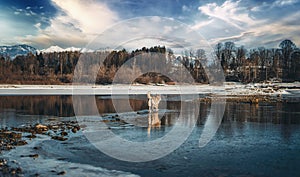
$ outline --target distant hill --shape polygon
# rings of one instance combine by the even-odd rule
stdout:
[[[46,53],[61,52],[68,51],[75,52],[73,51],[89,52],[93,52],[93,50],[91,50],[84,48],[83,49],[79,48],[72,47],[66,48],[64,49],[58,46],[50,46],[50,47],[45,49],[39,50],[31,46],[24,44],[20,44],[22,45],[4,46],[0,46],[0,56],[1,56],[7,57],[8,56],[13,60],[16,56],[21,55],[26,55],[31,52],[32,54],[43,52],[41,53]]]
[[[74,47],[62,48],[56,45],[55,46],[51,46],[48,48],[43,49],[39,50],[31,46],[24,44],[20,44],[22,45],[4,46],[0,46],[0,56],[4,56],[5,57],[9,56],[11,59],[12,60],[16,58],[16,56],[21,55],[26,55],[31,52],[33,54],[38,53],[45,53],[64,52],[68,51],[69,52],[73,52],[77,51],[83,53],[90,53],[95,51],[90,49],[84,48],[78,48]]]
[[[22,45],[5,46],[0,46],[0,56],[8,56],[12,59],[14,59],[16,56],[21,55],[26,55],[31,52],[31,53],[35,54],[37,51],[37,49],[31,46],[24,44],[20,44]]]

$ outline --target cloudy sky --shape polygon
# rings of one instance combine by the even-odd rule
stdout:
[[[76,47],[83,47],[90,43],[97,36],[101,36],[102,43],[106,43],[107,47],[109,47],[110,42],[117,40],[122,43],[122,37],[126,40],[130,40],[128,37],[148,30],[157,32],[175,34],[178,38],[186,36],[182,30],[178,30],[183,24],[188,28],[196,32],[208,41],[209,44],[214,45],[219,42],[232,41],[239,45],[243,45],[249,48],[262,46],[269,47],[277,47],[280,42],[285,39],[291,39],[298,47],[300,44],[300,0],[276,0],[272,1],[252,0],[220,0],[216,1],[200,0],[16,0],[12,1],[0,0],[0,45],[8,45],[24,43],[40,49],[47,48],[53,45],[57,45],[64,48],[73,46]],[[134,40],[138,45],[143,45],[143,41],[138,40]],[[167,20],[161,20],[163,17],[175,21],[174,24]],[[107,31],[114,31],[113,35],[107,35]],[[142,18],[151,16],[157,17],[146,18]],[[137,20],[130,21],[133,17]],[[156,43],[153,39],[150,43]],[[129,24],[125,22],[129,20]]]

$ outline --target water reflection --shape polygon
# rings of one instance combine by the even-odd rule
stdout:
[[[0,111],[11,109],[17,111],[15,112],[20,114],[37,115],[46,115],[61,116],[65,117],[72,116],[74,115],[72,101],[72,97],[68,96],[0,96]]]
[[[147,128],[148,132],[148,134],[149,136],[151,132],[151,128],[158,128],[158,130],[161,126],[161,121],[158,115],[158,112],[149,112],[148,115],[148,130]]]
[[[257,104],[241,103],[227,102],[223,120],[224,121],[251,122],[265,123],[282,124],[299,124],[300,122],[300,103],[263,103]]]
[[[223,122],[257,122],[262,123],[285,124],[300,124],[300,103],[267,103],[253,104],[243,103],[227,102],[225,112],[223,118]],[[69,117],[74,116],[74,113],[72,100],[72,96],[0,96],[0,104],[1,120],[4,117],[15,117],[20,114],[27,115],[43,115],[65,117]],[[114,105],[111,99],[98,97],[95,99],[100,114],[109,113],[115,113]],[[133,111],[148,109],[147,99],[146,95],[136,97],[130,97],[129,103]],[[200,108],[199,113],[198,125],[203,125],[210,110],[211,106],[209,103],[202,102],[198,104]],[[180,111],[182,106],[180,101],[172,100],[174,101],[167,101],[166,109]],[[117,99],[118,106],[128,103],[128,101],[121,98]],[[166,117],[162,124],[167,125],[173,124],[171,119]],[[158,120],[154,117],[157,115],[152,115],[150,120]],[[87,107],[90,103],[86,103]]]

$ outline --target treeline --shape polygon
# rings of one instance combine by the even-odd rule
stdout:
[[[220,43],[215,46],[215,52],[218,59],[221,64],[225,74],[227,81],[255,82],[265,81],[272,79],[277,79],[278,81],[287,82],[300,81],[300,51],[294,43],[290,40],[286,39],[279,44],[279,48],[268,49],[264,47],[260,47],[253,49],[247,50],[244,46],[236,47],[234,43],[230,42]]]
[[[68,83],[71,82],[72,74],[81,53],[77,52],[70,52],[38,53],[34,54],[30,53],[25,56],[23,55],[18,56],[14,59],[0,57],[0,82],[3,84],[54,84]]]
[[[30,53],[25,56],[21,55],[13,59],[8,57],[0,56],[0,83],[3,84],[67,84],[72,82],[74,71],[76,66],[78,67],[77,71],[79,71],[83,81],[89,83],[96,80],[90,77],[93,73],[97,73],[96,84],[111,84],[118,69],[128,60],[143,53],[150,53],[155,54],[159,53],[165,55],[166,51],[166,47],[154,46],[156,47],[138,49],[129,53],[125,49],[118,51],[98,51],[87,53],[81,53],[77,51],[54,52],[50,53],[38,53],[34,54]],[[149,78],[149,80],[144,82],[144,83],[157,82],[165,82],[163,80],[172,81],[168,78],[160,75],[159,72],[149,73],[143,74],[138,72],[141,76],[137,80],[143,83],[143,78]],[[156,58],[158,59],[153,58],[146,64],[160,65],[153,61],[161,61],[166,62],[166,59]],[[141,64],[137,64],[135,68],[141,67],[145,67]],[[77,66],[79,59],[84,63]],[[132,68],[128,67],[128,72],[131,72]],[[128,73],[124,73],[125,78]],[[158,67],[156,71],[160,71]]]
[[[14,60],[7,57],[0,56],[0,83],[5,84],[66,84],[72,82],[75,68],[78,73],[80,81],[88,83],[105,84],[111,84],[114,80],[117,72],[118,82],[122,83],[135,82],[146,84],[153,83],[171,84],[177,81],[172,78],[184,77],[183,73],[188,72],[193,78],[193,82],[204,83],[208,83],[207,70],[214,72],[216,63],[220,63],[227,81],[238,81],[246,83],[251,82],[259,82],[274,79],[285,82],[300,81],[300,51],[291,40],[284,40],[279,44],[279,48],[269,49],[262,47],[248,50],[243,46],[238,47],[232,42],[219,43],[215,47],[215,59],[208,59],[207,55],[203,49],[185,51],[180,55],[175,55],[171,49],[167,49],[163,46],[157,46],[149,48],[144,47],[131,52],[126,51],[125,49],[118,51],[98,51],[87,53],[73,52],[69,51],[63,52],[43,53],[29,54],[25,56],[17,56]],[[152,68],[151,72],[144,73],[148,68]],[[181,78],[180,80],[185,80],[185,78]]]

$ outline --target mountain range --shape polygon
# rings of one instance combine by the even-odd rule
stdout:
[[[31,46],[24,44],[20,45],[6,46],[0,46],[0,56],[4,56],[5,57],[9,56],[12,60],[13,59],[17,56],[20,55],[26,55],[31,52],[32,53],[36,53],[37,51],[37,49]]]
[[[31,46],[24,44],[20,44],[22,45],[3,46],[0,46],[0,56],[8,57],[8,56],[12,59],[19,55],[26,55],[29,53],[33,53],[33,54],[42,52],[43,53],[51,53],[56,52],[71,51],[92,52],[94,51],[89,49],[83,48],[70,47],[64,49],[56,45],[57,46],[50,46],[49,48],[45,49],[39,50]]]

